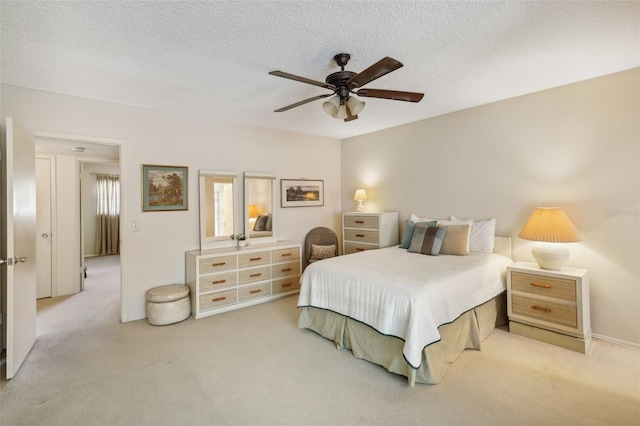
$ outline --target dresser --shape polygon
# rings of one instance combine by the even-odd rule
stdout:
[[[582,353],[587,353],[591,338],[588,272],[582,269],[564,267],[560,270],[542,270],[536,263],[517,262],[507,268],[507,295],[510,332],[516,334],[542,341]]]
[[[361,251],[387,247],[399,244],[398,213],[396,212],[364,213],[356,212],[347,212],[342,215],[343,254],[349,254]]]
[[[190,289],[192,314],[196,319],[273,300],[298,292],[301,267],[301,245],[289,242],[279,242],[277,243],[257,245],[245,248],[227,248],[190,251],[186,253],[186,281]]]

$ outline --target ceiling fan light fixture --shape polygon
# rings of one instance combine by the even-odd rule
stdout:
[[[357,115],[362,111],[366,104],[365,102],[360,100],[355,97],[352,96],[348,99],[347,103],[351,111],[352,115]]]
[[[336,117],[339,112],[341,106],[340,103],[340,98],[337,96],[333,96],[328,100],[324,102],[323,103],[323,109],[325,112],[333,117]]]

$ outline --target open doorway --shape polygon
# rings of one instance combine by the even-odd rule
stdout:
[[[51,246],[51,257],[44,256],[37,259],[38,270],[42,270],[44,275],[49,275],[51,280],[51,291],[47,299],[39,299],[38,304],[44,307],[58,305],[58,309],[65,304],[56,303],[56,298],[66,299],[79,294],[85,287],[85,277],[92,273],[92,285],[108,280],[109,290],[115,294],[120,312],[115,314],[115,319],[125,320],[124,315],[122,272],[119,250],[109,253],[109,259],[100,260],[100,250],[96,251],[96,196],[96,180],[99,175],[108,175],[122,177],[120,170],[122,141],[36,132],[36,158],[47,158],[50,165],[49,171],[51,196],[50,230],[38,229],[39,240]],[[118,218],[123,224],[124,211],[120,208]],[[120,230],[114,239],[118,242],[122,241]],[[88,265],[86,259],[95,259]],[[100,280],[95,278],[97,273],[101,274]],[[47,266],[50,262],[50,272],[47,272]],[[122,190],[117,198],[122,198]]]

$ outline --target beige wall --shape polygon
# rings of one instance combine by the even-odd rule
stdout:
[[[581,234],[583,242],[572,244],[568,266],[587,268],[590,276],[591,316],[593,333],[640,346],[640,114],[640,69],[627,71],[474,108],[346,140],[342,144],[342,201],[344,210],[354,209],[353,195],[356,188],[365,187],[369,197],[367,209],[399,211],[402,222],[413,212],[421,216],[445,218],[451,215],[463,218],[497,218],[497,234],[513,237],[514,260],[533,261],[530,252],[531,242],[518,239],[517,235],[535,207],[557,205],[563,207]],[[430,102],[427,94],[423,102]]]
[[[298,178],[323,179],[325,184],[325,206],[310,208],[281,208],[276,200],[278,238],[302,242],[307,231],[317,225],[340,230],[340,141],[285,132],[217,122],[156,111],[59,95],[3,84],[1,110],[7,116],[13,117],[30,130],[124,140],[121,152],[121,175],[126,193],[124,198],[122,262],[124,306],[123,318],[129,321],[145,317],[145,291],[154,286],[185,282],[185,251],[199,248],[198,169],[275,173],[278,178]],[[141,212],[141,168],[142,164],[189,166],[189,211],[169,212]],[[131,221],[140,221],[140,232],[131,232]]]

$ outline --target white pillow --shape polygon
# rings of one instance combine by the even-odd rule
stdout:
[[[470,232],[469,250],[472,251],[492,253],[494,249],[496,218],[478,221],[472,221],[472,224]],[[459,219],[452,216],[450,218],[453,223],[468,223],[468,220]]]
[[[437,219],[421,218],[412,213],[409,219],[415,223],[420,222],[424,222],[437,221],[437,226],[457,225],[464,224],[468,224],[470,229],[469,234],[467,240],[467,245],[466,249],[467,255],[471,249],[470,241],[471,239],[471,234],[473,226],[473,220],[469,220],[455,219],[451,216],[451,220],[441,220]]]

